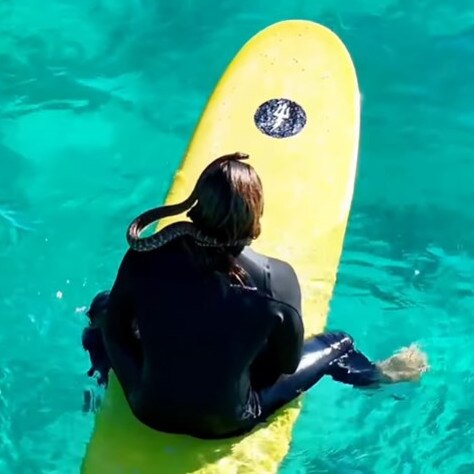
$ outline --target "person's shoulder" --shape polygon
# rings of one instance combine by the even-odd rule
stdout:
[[[272,257],[268,257],[270,267],[276,270],[278,270],[284,273],[290,274],[296,278],[297,277],[296,272],[293,267],[289,262],[276,258]]]
[[[143,251],[139,251],[129,248],[124,255],[123,262],[133,265],[137,263],[147,262],[151,262],[157,259],[161,259],[169,257],[175,257],[185,255],[185,247],[186,249],[184,238],[176,238],[162,246],[152,250]]]
[[[267,261],[273,263],[278,266],[282,268],[287,268],[293,270],[293,267],[286,261],[282,259],[267,255],[256,251],[250,247],[245,247],[242,253],[242,255],[247,257],[255,261],[259,260],[262,261]]]
[[[294,300],[299,300],[299,280],[295,270],[291,264],[285,260],[260,254],[252,249],[246,248],[243,253],[244,257],[265,270],[265,284],[266,292],[277,298],[284,295],[295,294],[289,299]]]
[[[295,270],[292,265],[288,262],[282,259],[267,255],[257,252],[250,247],[246,247],[242,253],[242,257],[248,259],[254,263],[259,264],[263,267],[267,268],[271,273],[276,272],[279,274],[286,275],[297,280],[297,275]]]
[[[292,308],[298,313],[301,313],[301,292],[299,280],[296,271],[290,263],[282,259],[273,257],[266,257],[267,261],[267,271],[269,275],[269,279],[270,293],[274,299],[280,303]]]

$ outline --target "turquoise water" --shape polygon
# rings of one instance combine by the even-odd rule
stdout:
[[[162,199],[203,107],[223,69],[244,42],[257,31],[275,21],[290,18],[307,18],[327,25],[343,39],[355,60],[363,96],[360,164],[352,215],[328,326],[347,329],[372,358],[382,358],[401,345],[416,341],[429,353],[432,369],[420,385],[396,387],[368,394],[325,380],[309,393],[295,432],[291,452],[282,468],[282,473],[404,473],[474,473],[473,335],[474,329],[474,160],[474,114],[474,5],[469,0],[370,1],[242,0],[238,2],[123,0],[4,0],[0,2],[0,272],[0,473],[77,473],[93,424],[93,415],[82,412],[82,391],[91,385],[84,375],[89,363],[79,344],[84,319],[83,308],[97,291],[110,285],[125,247],[124,230],[132,216]]]

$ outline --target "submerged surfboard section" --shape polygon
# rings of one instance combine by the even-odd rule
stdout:
[[[357,162],[360,115],[360,99],[356,75],[349,53],[336,35],[321,25],[309,21],[289,20],[270,26],[253,37],[240,51],[228,67],[214,91],[203,113],[182,163],[171,186],[166,203],[179,202],[189,195],[203,168],[216,157],[236,151],[246,152],[262,180],[265,200],[262,234],[253,246],[257,251],[288,261],[296,270],[302,289],[306,338],[323,330],[334,285],[353,193]],[[301,401],[293,402],[246,436],[224,440],[205,440],[153,431],[136,420],[131,413],[113,373],[103,405],[97,416],[94,432],[81,469],[84,474],[114,473],[133,474],[163,473],[170,474],[198,473],[203,474],[262,474],[275,473],[288,451],[293,427],[300,410]]]

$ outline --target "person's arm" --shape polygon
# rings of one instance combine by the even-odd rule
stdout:
[[[290,374],[295,371],[300,361],[302,353],[304,334],[304,329],[301,314],[301,291],[297,276],[292,266],[285,262],[274,258],[269,258],[269,269],[271,285],[271,291],[272,297],[280,303],[277,305],[273,304],[281,322],[277,324],[269,340],[269,350],[274,354],[271,356],[275,361],[276,366],[283,374]]]
[[[131,297],[133,277],[133,256],[129,250],[121,263],[114,285],[110,293],[108,310],[102,324],[103,337],[107,353],[110,359],[112,367],[125,393],[127,399],[136,387],[141,375],[141,364],[136,352],[136,342],[133,338],[132,323],[134,317],[131,302]]]
[[[269,309],[273,314],[275,318],[275,325],[262,351],[253,362],[251,368],[251,382],[254,389],[258,390],[266,388],[272,385],[284,374],[291,374],[295,372],[301,359],[303,347],[303,326],[300,315],[295,309],[276,301],[272,300]]]
[[[303,346],[304,330],[302,320],[300,315],[295,308],[280,302],[272,303],[273,310],[279,319],[267,342],[267,356],[272,365],[273,371],[280,374],[291,374],[295,372],[301,359]]]
[[[269,261],[269,269],[271,284],[271,294],[273,298],[290,306],[300,315],[302,314],[302,297],[299,282],[295,271],[291,265],[286,262],[272,258]]]
[[[297,276],[291,265],[278,259],[270,258],[259,258],[259,254],[247,252],[247,259],[259,266],[265,272],[266,276],[258,280],[267,282],[257,286],[273,299],[269,308],[276,315],[276,324],[263,350],[252,364],[251,373],[252,384],[256,390],[272,385],[281,375],[293,373],[298,366],[302,353],[304,329],[301,314],[301,291]],[[262,270],[256,270],[248,264],[243,268],[252,270],[252,275],[261,276]]]

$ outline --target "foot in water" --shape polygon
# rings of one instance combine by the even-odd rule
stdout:
[[[376,364],[382,376],[382,383],[413,382],[419,381],[421,377],[429,368],[427,355],[414,343],[408,347],[404,347],[390,357]]]

